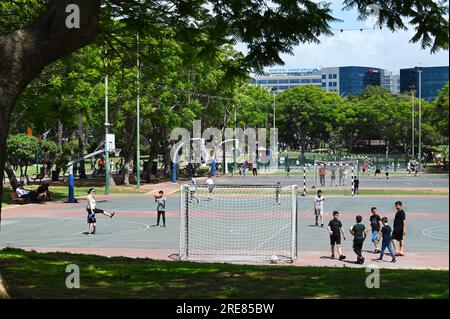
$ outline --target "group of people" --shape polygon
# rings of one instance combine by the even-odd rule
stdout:
[[[331,178],[330,186],[347,186],[348,184],[348,174],[349,176],[348,168],[344,165],[331,165],[329,171],[330,169],[330,180]],[[321,165],[318,170],[319,180],[320,185],[321,187],[325,187],[326,186],[326,182],[327,168],[323,165]],[[337,180],[336,176],[337,172],[339,176],[339,179]]]
[[[246,160],[247,161],[241,161],[243,162],[237,164],[237,167],[239,175],[246,176],[246,172],[249,170],[251,170],[253,176],[258,176],[258,165],[256,161],[251,162],[253,163],[248,163],[250,162]]]
[[[23,182],[20,182],[18,186],[15,191],[18,197],[24,199],[29,203],[36,203],[51,200],[51,193],[49,190],[50,184],[45,182],[46,183],[41,184],[35,191],[25,189],[24,186],[25,186]]]
[[[95,188],[90,188],[88,192],[87,201],[88,203],[86,208],[88,216],[87,218],[88,224],[88,235],[94,235],[96,230],[96,214],[102,214],[111,218],[114,218],[116,212],[109,213],[96,207],[95,192]],[[155,193],[154,198],[156,205],[157,220],[155,225],[152,227],[166,227],[166,204],[167,200],[162,189],[156,195]],[[199,204],[200,198],[196,194],[198,186],[195,178],[192,178],[189,187],[189,200],[192,204],[193,199]],[[214,182],[211,174],[206,181],[208,192],[207,200],[212,200],[213,198]]]
[[[363,223],[363,217],[360,215],[356,216],[356,222],[350,229],[350,233],[353,237],[353,249],[357,257],[356,264],[363,264],[365,259],[362,252],[364,242],[369,233],[372,242],[374,246],[374,253],[380,254],[378,260],[383,260],[386,248],[388,249],[392,257],[391,262],[395,263],[398,256],[404,256],[404,237],[406,234],[406,216],[402,202],[398,201],[395,204],[396,213],[393,224],[393,228],[389,225],[389,221],[388,217],[382,217],[379,215],[376,207],[371,207],[371,214],[369,218],[369,225],[367,228]],[[338,259],[343,260],[347,258],[342,254],[341,238],[347,239],[342,223],[339,219],[340,215],[339,211],[334,211],[332,220],[328,224],[327,230],[330,236],[331,254],[331,258],[335,260],[335,249],[339,255]],[[315,223],[318,227],[320,218],[320,227],[324,228],[324,205],[325,199],[322,194],[322,190],[319,190],[314,200]]]
[[[381,174],[382,168],[380,164],[376,164],[374,177],[376,178],[377,176],[380,180],[381,178]],[[390,166],[388,165],[386,165],[384,169],[384,172],[387,180],[389,180],[390,176]]]

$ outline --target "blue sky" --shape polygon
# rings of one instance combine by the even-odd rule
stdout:
[[[314,68],[355,65],[379,67],[398,73],[401,68],[415,67],[419,62],[423,66],[441,66],[449,64],[449,51],[441,51],[436,54],[430,54],[428,50],[422,50],[419,44],[413,44],[408,41],[414,36],[413,28],[407,31],[400,31],[393,33],[384,28],[382,30],[348,31],[341,32],[335,31],[335,35],[331,37],[320,37],[321,44],[305,44],[295,48],[293,56],[287,55],[281,56],[286,63],[285,68]],[[333,29],[366,28],[370,26],[368,22],[357,22],[357,10],[347,11],[342,11],[342,1],[334,0],[332,5],[333,15],[344,22],[332,24]]]

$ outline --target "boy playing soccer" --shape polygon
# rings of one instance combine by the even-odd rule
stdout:
[[[380,257],[376,260],[382,261],[383,259],[385,249],[388,248],[388,249],[391,254],[392,258],[391,263],[395,263],[397,260],[392,240],[391,235],[392,228],[388,225],[388,218],[383,216],[382,220],[383,226],[381,230],[382,238],[382,245],[380,253]]]
[[[350,232],[354,237],[353,243],[353,247],[354,251],[357,256],[357,260],[356,263],[359,264],[363,264],[365,259],[362,255],[362,250],[364,241],[366,237],[366,231],[365,227],[362,223],[362,216],[357,216],[356,219],[356,224],[354,225],[350,228]]]
[[[214,182],[211,175],[210,175],[206,182],[208,189],[208,200],[212,200],[213,199],[213,195],[212,195],[214,188]]]
[[[372,215],[370,217],[370,227],[372,235],[371,239],[373,243],[375,248],[374,253],[380,253],[379,246],[378,248],[379,242],[379,240],[381,232],[381,217],[378,215],[376,207],[372,207],[371,210]]]
[[[278,181],[276,187],[275,191],[276,199],[276,203],[277,205],[281,205],[281,193],[282,189],[280,181],[279,183]]]
[[[164,193],[161,189],[158,194],[158,195],[153,196],[155,197],[155,201],[157,204],[157,224],[153,227],[160,226],[160,219],[162,215],[162,219],[163,225],[162,223],[161,227],[166,227],[165,211],[166,203],[166,198],[164,197]]]
[[[342,255],[341,240],[341,232],[346,241],[346,237],[344,232],[342,229],[342,224],[340,220],[339,219],[339,212],[335,211],[333,213],[333,218],[329,223],[327,229],[330,235],[330,236],[331,254],[332,252],[331,258],[334,259],[335,257],[335,248],[336,246],[339,254],[339,260],[342,260],[346,258],[346,257]]]
[[[323,217],[324,215],[324,202],[325,200],[323,196],[322,195],[322,191],[320,190],[318,190],[317,195],[314,200],[315,223],[316,226],[318,226],[318,221],[320,216],[321,226],[322,227],[324,227]]]

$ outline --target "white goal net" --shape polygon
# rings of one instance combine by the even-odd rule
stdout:
[[[298,186],[281,187],[281,185],[214,185],[213,189],[207,185],[198,185],[195,190],[188,185],[184,185],[181,190],[180,229],[180,259],[194,261],[223,262],[291,262],[297,258],[297,208]]]

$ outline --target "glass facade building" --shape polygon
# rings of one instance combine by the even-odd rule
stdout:
[[[340,86],[340,90],[339,91],[342,96],[357,95],[363,92],[367,86],[383,86],[384,82],[384,70],[376,68],[364,67],[351,66],[347,67],[339,67]]]
[[[438,95],[440,90],[449,80],[449,66],[443,66],[441,67],[422,67],[422,98],[430,101],[434,100]],[[407,92],[416,91],[416,96],[419,97],[419,71],[415,68],[411,68],[407,69],[400,69],[400,89],[402,93]]]

